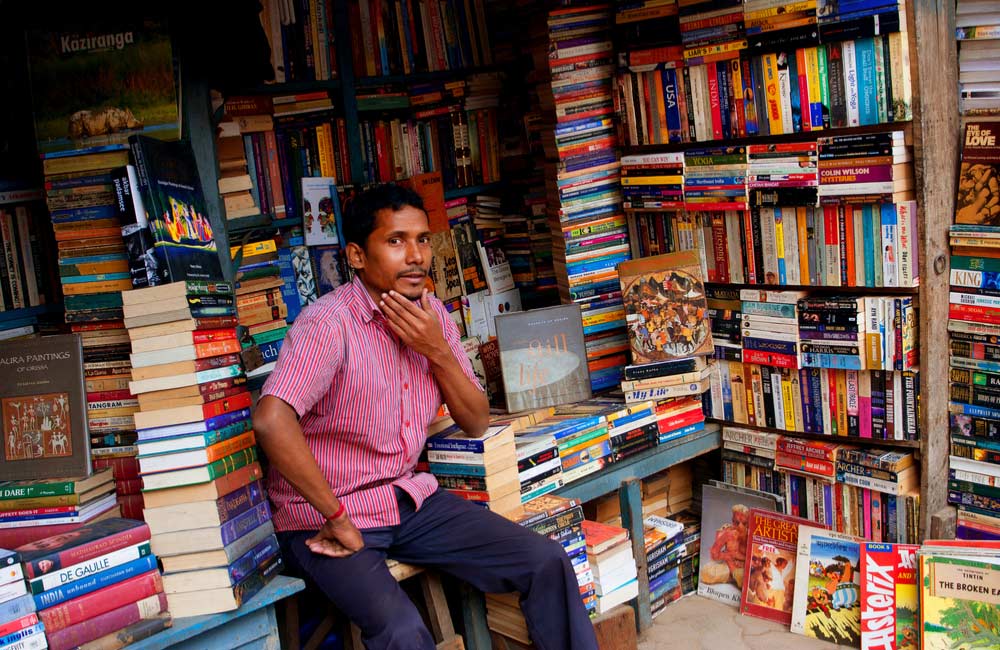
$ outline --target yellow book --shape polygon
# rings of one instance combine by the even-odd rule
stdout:
[[[770,53],[762,56],[766,106],[770,133],[775,134],[780,134],[785,132],[783,125],[781,111],[781,100],[779,96],[779,85],[776,54]]]
[[[797,231],[799,256],[800,274],[800,284],[805,285],[811,284],[810,277],[811,270],[809,264],[808,254],[802,254],[809,250],[807,223],[807,207],[801,206],[797,208]]]

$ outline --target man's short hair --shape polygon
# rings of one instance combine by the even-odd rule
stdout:
[[[362,192],[349,203],[343,215],[343,233],[347,243],[354,243],[364,249],[368,238],[375,228],[376,214],[382,210],[389,209],[395,212],[408,206],[426,212],[421,196],[412,190],[394,183],[387,183],[373,187]]]

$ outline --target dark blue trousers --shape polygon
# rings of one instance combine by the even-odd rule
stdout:
[[[440,489],[426,500],[418,512],[407,494],[396,488],[401,520],[398,526],[361,530],[366,547],[348,558],[332,558],[312,553],[304,543],[315,532],[299,531],[279,534],[285,558],[292,569],[313,580],[342,613],[359,627],[367,648],[375,650],[434,650],[435,644],[415,607],[385,566],[386,556],[408,564],[432,567],[454,576],[487,593],[520,592],[522,608],[532,640],[539,650],[597,650],[596,636],[581,599],[574,570],[561,545]]]

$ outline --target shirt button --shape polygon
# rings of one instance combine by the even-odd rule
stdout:
[[[405,422],[405,426],[408,427],[410,427],[411,424],[410,421],[406,421],[408,422]]]

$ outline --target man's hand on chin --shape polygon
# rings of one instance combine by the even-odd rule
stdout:
[[[313,553],[336,558],[347,557],[364,548],[364,541],[362,536],[348,516],[344,515],[335,519],[327,520],[317,534],[306,540],[306,544]]]
[[[428,291],[424,289],[419,301],[419,306],[398,292],[392,291],[383,294],[379,306],[386,317],[390,327],[403,343],[426,357],[431,358],[444,352],[450,352],[437,315],[428,298]]]

